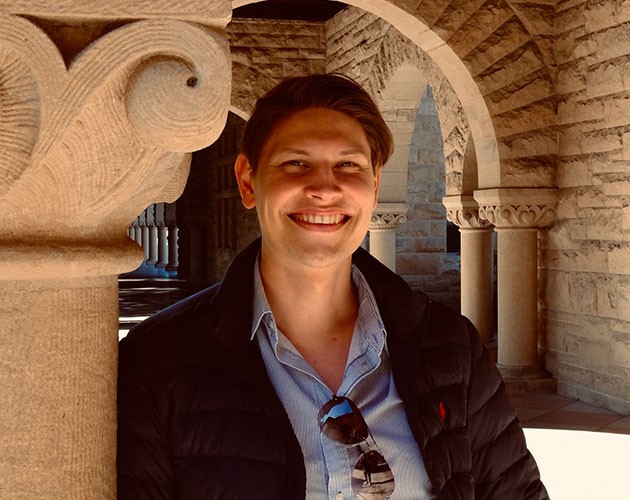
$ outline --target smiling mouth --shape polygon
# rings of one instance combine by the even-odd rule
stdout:
[[[346,215],[340,214],[327,214],[323,215],[315,214],[291,214],[290,218],[296,221],[310,224],[323,225],[336,225],[344,222],[350,218]]]

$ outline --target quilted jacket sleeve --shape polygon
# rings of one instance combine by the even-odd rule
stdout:
[[[152,394],[151,387],[143,378],[140,357],[134,355],[135,347],[131,339],[123,339],[120,345],[118,391],[118,452],[117,456],[118,500],[175,500],[177,496],[174,478],[173,464],[165,424],[165,409],[161,407],[157,397]]]
[[[498,499],[515,500],[543,500],[549,498],[540,478],[538,469],[534,459],[527,448],[522,428],[509,399],[501,376],[496,366],[471,323],[467,321],[471,340],[471,369],[468,396],[468,430],[472,451],[472,470],[475,481],[476,499],[494,500]]]

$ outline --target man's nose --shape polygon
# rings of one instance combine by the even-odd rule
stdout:
[[[308,196],[321,199],[327,201],[337,199],[341,194],[341,187],[338,179],[334,171],[334,167],[321,166],[313,168],[307,176],[307,184],[305,189]]]

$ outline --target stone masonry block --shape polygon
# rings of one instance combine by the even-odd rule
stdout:
[[[557,171],[557,179],[559,187],[568,187],[587,186],[592,185],[593,177],[591,166],[587,159],[580,157],[570,157],[568,158],[560,158],[559,161]]]
[[[630,333],[626,332],[617,332],[613,334],[613,338],[611,344],[612,361],[614,364],[630,368]]]
[[[630,177],[624,176],[614,180],[606,182],[602,185],[602,189],[603,193],[607,196],[614,196],[625,197],[630,195]],[[621,199],[620,202],[621,205]]]
[[[629,160],[630,162],[630,132],[628,132],[623,134],[622,139],[622,144],[623,150],[622,148],[623,153],[622,156],[624,160]]]
[[[607,249],[607,271],[610,273],[620,275],[630,275],[630,242],[626,241],[625,242],[616,244]]]
[[[559,131],[558,153],[563,156],[579,155],[582,152],[580,146],[582,135],[582,127],[579,125],[572,125],[574,126],[562,127]]]
[[[541,251],[545,268],[551,270],[551,269],[572,272],[606,273],[608,270],[608,256],[606,250],[582,245],[582,247],[577,249],[567,249],[565,250],[549,249]]]
[[[581,27],[584,27],[585,23],[585,15],[583,6],[579,5],[577,7],[571,8],[560,9],[558,5],[556,8],[556,29],[558,34],[563,34],[567,32],[574,31]],[[559,6],[562,2],[558,2]]]
[[[592,37],[596,45],[598,49],[589,56],[589,64],[595,64],[624,56],[630,54],[630,28],[627,24],[617,26],[598,33]]]
[[[610,208],[621,207],[622,205],[621,201],[610,197],[605,193],[603,185],[599,186],[591,186],[580,189],[577,196],[577,204],[580,209],[589,209]]]
[[[576,108],[575,115],[576,121],[597,121],[605,119],[610,110],[605,109],[607,103],[600,100],[589,100],[576,103]]]
[[[625,232],[630,232],[630,206],[623,208],[622,215],[621,229]]]
[[[616,130],[600,130],[583,134],[580,146],[581,151],[584,153],[598,153],[618,150],[622,151],[622,142],[621,138]]]
[[[597,290],[594,276],[590,274],[549,270],[547,273],[547,279],[545,283],[544,296],[548,307],[554,309],[565,312],[570,312],[591,315],[597,315]]]
[[[605,153],[589,156],[588,161],[590,162],[592,171],[594,175],[601,174],[626,173],[630,172],[630,155],[625,162],[623,158],[618,158],[618,152],[613,152],[611,153]],[[625,151],[626,145],[630,146],[630,135],[626,141],[622,136],[622,143],[624,146],[624,151],[621,156],[625,155]],[[630,154],[630,149],[628,149],[628,153]]]
[[[621,92],[625,90],[624,80],[621,66],[611,63],[603,63],[589,70],[586,76],[586,86],[587,96],[590,100],[595,97],[603,96]]]
[[[397,256],[396,267],[398,273],[405,275],[422,275],[437,274],[439,271],[439,254],[435,253],[429,254],[413,254],[399,255]]]
[[[597,281],[597,308],[598,316],[603,317],[614,318],[627,321],[630,320],[630,277],[614,276],[601,276]]]
[[[422,237],[427,236],[431,234],[431,221],[425,220],[408,220],[400,225],[397,232],[398,235],[403,235],[411,237]]]
[[[610,1],[606,1],[604,2],[588,2],[583,10],[584,14],[584,25],[587,33],[591,33],[601,31],[615,26],[617,22],[613,13],[614,7]]]
[[[593,208],[580,210],[580,215],[584,216],[586,231],[586,238],[591,239],[607,240],[616,241],[623,240],[623,236],[621,227],[622,217],[621,211],[613,208],[609,209],[600,209]]]
[[[556,85],[558,94],[561,95],[572,93],[580,92],[586,89],[586,77],[587,71],[584,63],[576,62],[563,67],[558,70],[557,81]]]
[[[421,253],[438,252],[444,252],[446,248],[446,242],[444,237],[432,237],[430,238],[421,238],[417,239],[416,244],[416,251]]]
[[[545,340],[547,350],[548,349],[564,353],[577,355],[579,351],[579,337],[572,333],[575,324],[556,320],[554,319],[545,318],[544,320],[547,334]]]
[[[577,218],[577,212],[578,208],[577,203],[577,191],[573,189],[571,190],[564,188],[562,193],[562,199],[557,208],[557,220],[569,219],[573,219]],[[560,227],[557,223],[554,227],[554,229]]]
[[[407,253],[411,253],[415,252],[416,248],[416,244],[417,238],[404,235],[400,234],[396,234],[396,249],[397,253],[402,254]]]

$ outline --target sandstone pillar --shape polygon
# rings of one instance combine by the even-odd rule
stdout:
[[[147,224],[146,210],[139,215],[138,219],[138,224],[141,230],[141,238],[140,243],[143,249],[144,259],[145,263],[149,258],[149,228]]]
[[[447,219],[458,226],[461,234],[461,311],[464,316],[468,317],[475,326],[484,342],[488,342],[492,340],[494,328],[493,271],[493,253],[492,224],[479,218],[479,207],[472,196],[450,196],[442,200],[447,209]]]
[[[0,90],[2,117],[0,127],[0,379],[0,498],[63,500],[115,500],[117,333],[117,274],[134,269],[142,259],[142,251],[127,235],[127,227],[146,206],[155,201],[175,200],[184,187],[192,151],[213,143],[223,127],[228,109],[230,64],[223,28],[229,17],[230,5],[211,1],[147,2],[93,2],[70,0],[63,2],[0,2]]]
[[[508,383],[512,381],[522,381],[528,387],[534,388],[534,381],[549,378],[539,361],[538,344],[538,288],[537,284],[538,252],[537,245],[538,229],[549,225],[554,221],[557,201],[556,189],[494,189],[474,192],[474,197],[480,206],[480,217],[490,222],[496,227],[497,241],[498,347],[498,365]]]
[[[179,266],[178,257],[178,230],[177,226],[170,226],[168,229],[168,263],[166,267],[166,271],[177,271]]]
[[[155,264],[157,268],[165,268],[168,263],[168,245],[167,238],[168,230],[166,226],[165,213],[165,203],[159,203],[155,205],[155,210],[157,230],[157,260]]]
[[[406,220],[407,205],[403,203],[379,203],[375,211],[372,216],[369,228],[369,252],[392,271],[396,271],[396,230],[398,226]]]
[[[146,220],[148,228],[148,235],[149,235],[147,243],[148,253],[148,259],[146,260],[146,264],[154,267],[158,259],[158,229],[156,225],[155,214],[155,209],[154,205],[152,205],[146,209]]]
[[[176,212],[176,203],[170,203],[165,205],[165,218],[167,227],[168,241],[168,263],[166,267],[166,271],[177,271],[178,267],[178,255],[179,251],[178,246],[178,232]]]

